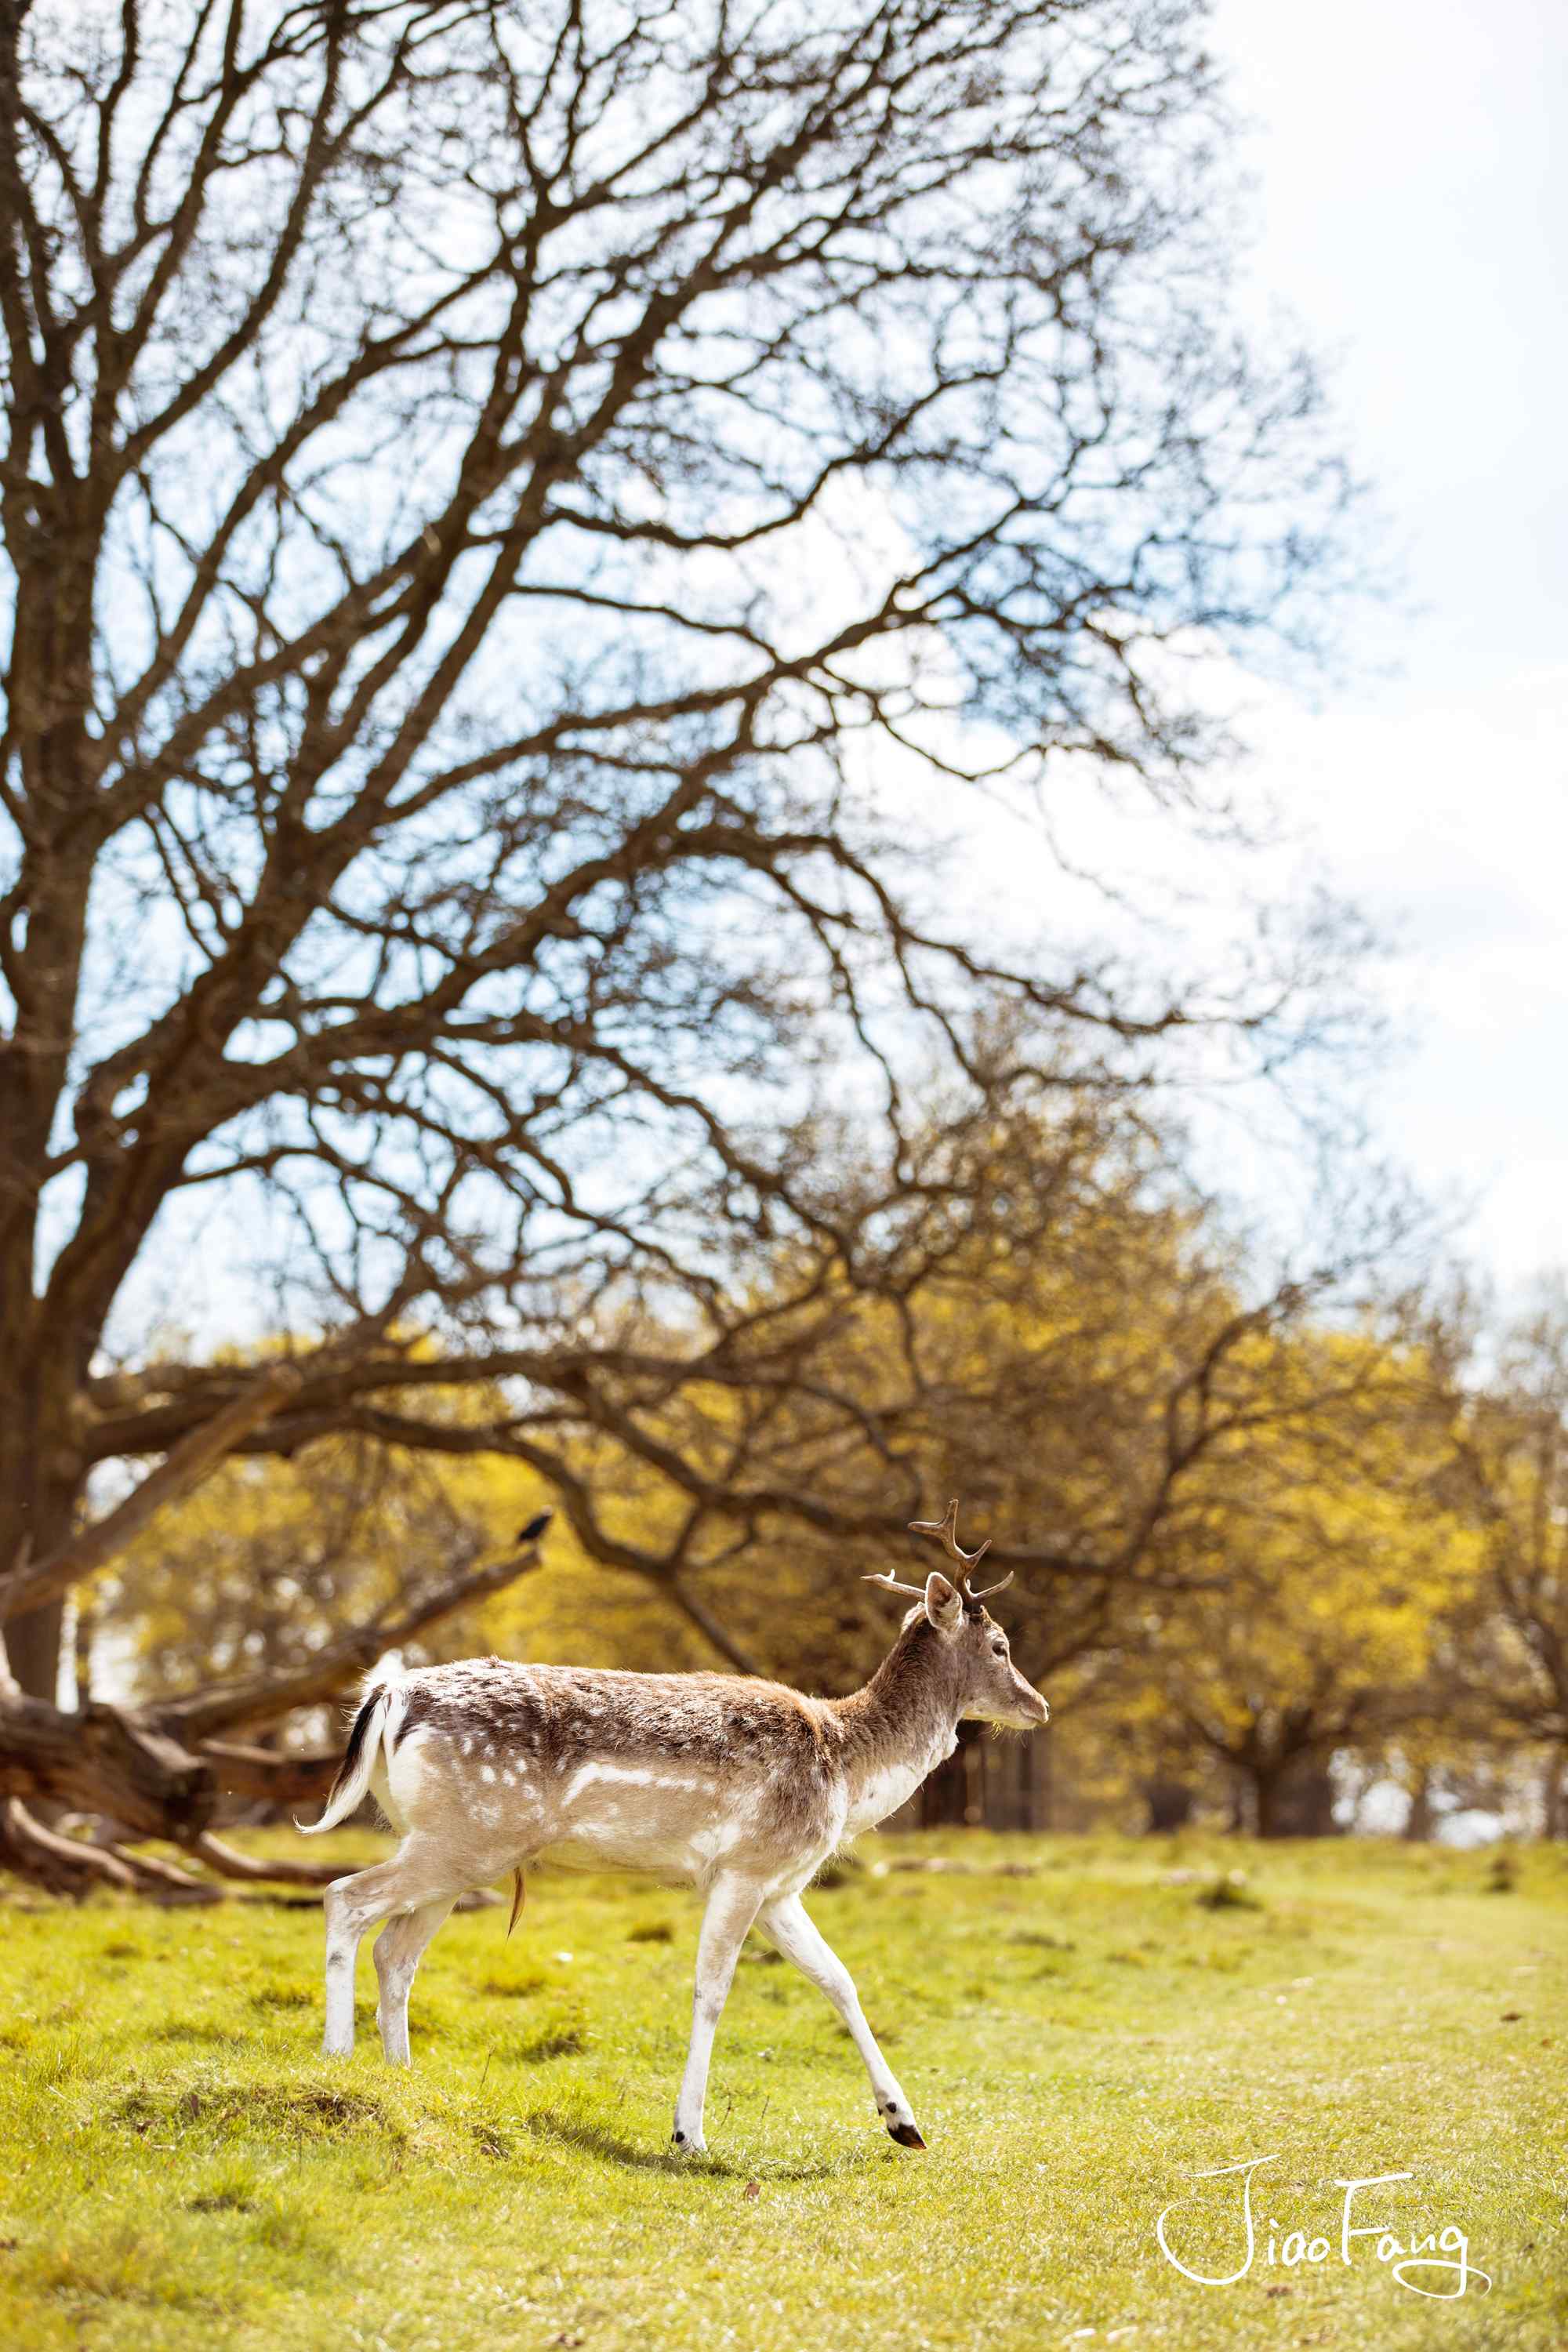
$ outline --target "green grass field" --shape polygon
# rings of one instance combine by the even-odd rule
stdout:
[[[363,1953],[358,2049],[349,2063],[319,2057],[321,1921],[315,1907],[236,1899],[215,1910],[158,1910],[108,1899],[72,1910],[15,1889],[0,1905],[5,1958],[0,1999],[0,2340],[5,2346],[465,2352],[476,2347],[1539,2347],[1568,2345],[1564,2059],[1568,2054],[1568,1855],[1525,1852],[1513,1886],[1494,1892],[1491,1857],[1356,1844],[1239,1849],[1230,1842],[1005,1839],[868,1839],[864,1869],[810,1898],[815,1916],[848,1964],[931,2145],[925,2157],[895,2149],[878,2125],[858,2061],[819,1994],[749,1943],[717,2043],[705,2158],[683,2163],[666,2151],[688,2018],[696,1899],[622,1881],[538,1877],[515,1938],[493,1909],[455,1917],[433,1945],[413,1994],[414,2072],[384,2069],[373,2025],[374,1970]],[[1458,2229],[1493,2286],[1439,2301],[1401,2286],[1368,2236],[1342,2263],[1336,2179],[1409,2170],[1414,2179],[1363,2193],[1354,2218],[1413,2235]],[[1218,2274],[1241,2259],[1237,2179],[1192,2186],[1194,2171],[1268,2156],[1254,2178],[1258,2239],[1250,2273],[1227,2287],[1189,2282],[1159,2250],[1156,2217],[1186,2267]],[[1198,1901],[1217,1873],[1241,1864],[1258,1907]],[[1270,2221],[1280,2255],[1290,2230],[1331,2244],[1328,2259],[1268,2262]],[[374,1846],[344,1832],[333,1842],[346,1860]]]

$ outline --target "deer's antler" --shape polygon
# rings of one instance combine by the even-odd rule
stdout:
[[[1012,1570],[996,1583],[977,1592],[969,1582],[973,1571],[990,1546],[990,1538],[984,1540],[973,1553],[965,1553],[958,1544],[956,1531],[959,1505],[957,1498],[952,1498],[942,1522],[910,1522],[910,1532],[940,1540],[946,1555],[961,1570],[959,1584],[966,1602],[978,1602],[1005,1589],[1013,1580]]]
[[[892,1593],[921,1600],[925,1598],[924,1588],[905,1583],[897,1580],[889,1573],[866,1574],[861,1580],[872,1582]]]

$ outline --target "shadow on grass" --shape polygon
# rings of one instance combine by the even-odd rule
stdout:
[[[632,2170],[679,2177],[748,2180],[758,2177],[784,2181],[809,2182],[843,2177],[864,2170],[872,2159],[868,2151],[854,2150],[837,2158],[794,2164],[762,2161],[732,2162],[711,2154],[682,2155],[670,2148],[652,2148],[628,2141],[602,2126],[563,2117],[547,2109],[529,2116],[525,2127],[533,2135]]]
[[[113,2119],[142,2137],[154,2128],[181,2130],[202,2125],[253,2137],[300,2139],[354,2138],[403,2147],[408,2137],[403,2126],[374,2096],[360,2092],[322,2088],[305,2089],[248,2081],[227,2083],[218,2081],[159,2091],[140,2085],[121,2098],[109,2111]]]

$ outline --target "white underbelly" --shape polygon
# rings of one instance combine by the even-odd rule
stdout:
[[[547,1846],[531,1858],[529,1866],[542,1865],[574,1872],[616,1872],[645,1875],[671,1887],[698,1885],[710,1873],[711,1864],[692,1846],[658,1848],[650,1843],[634,1843],[605,1840],[583,1841],[568,1840]]]

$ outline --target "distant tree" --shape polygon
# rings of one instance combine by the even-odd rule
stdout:
[[[1447,1619],[1438,1670],[1450,1717],[1477,1742],[1505,1759],[1532,1748],[1542,1756],[1542,1820],[1547,1837],[1568,1836],[1568,1287],[1560,1276],[1542,1282],[1537,1300],[1498,1338],[1483,1333],[1483,1359],[1455,1395],[1453,1498],[1473,1520],[1484,1572]]]
[[[1100,1663],[1089,1700],[1111,1717],[1137,1776],[1201,1790],[1208,1802],[1232,1801],[1237,1822],[1264,1836],[1323,1834],[1333,1827],[1331,1763],[1342,1752],[1378,1759],[1444,1737],[1435,1675],[1445,1615],[1473,1590],[1479,1559],[1472,1525],[1443,1493],[1446,1434],[1431,1414],[1428,1368],[1418,1348],[1306,1320],[1295,1328],[1252,1334],[1219,1384],[1252,1395],[1263,1409],[1240,1402],[1193,1496],[1187,1520],[1191,1588],[1176,1604],[1145,1612],[1142,1639]]]
[[[852,1283],[875,1282],[878,1222],[910,1181],[901,1066],[935,1046],[963,1076],[972,1117],[1047,1061],[1057,1088],[1134,1084],[1196,1022],[1278,1055],[1315,1015],[1321,940],[1199,986],[1089,964],[1055,940],[1008,962],[973,922],[935,913],[867,765],[1016,793],[1096,772],[1143,783],[1180,824],[1226,742],[1182,653],[1300,641],[1335,573],[1343,473],[1322,446],[1310,369],[1249,353],[1227,317],[1220,108],[1190,0],[864,0],[737,16],[720,0],[647,16],[606,0],[454,9],[436,0],[5,1],[0,7],[0,527],[9,640],[0,772],[0,1614],[30,1714],[11,1723],[0,1785],[17,1798],[58,1787],[53,1700],[62,1598],[126,1526],[80,1532],[94,1472],[163,1457],[170,1493],[229,1450],[285,1454],[331,1433],[445,1445],[442,1389],[514,1383],[543,1480],[560,1465],[538,1417],[616,1441],[633,1333],[681,1316],[708,1381],[731,1374],[735,1271],[789,1240]],[[306,1332],[291,1387],[157,1338],[157,1287],[198,1251],[218,1265],[229,1326]],[[850,1222],[823,1176],[826,1072],[840,1100],[884,1104]],[[685,1531],[659,1556],[566,1489],[574,1538],[600,1560],[671,1574]],[[163,1827],[199,1819],[212,1778],[175,1742]],[[160,1817],[145,1741],[141,1819]],[[695,1465],[692,1508],[726,1481]]]
[[[1064,1698],[1064,1739],[1083,1706],[1107,1717],[1122,1783],[1233,1784],[1233,1767],[1207,1738],[1228,1714],[1200,1720],[1200,1678],[1266,1661],[1259,1706],[1287,1693],[1280,1757],[1261,1727],[1239,1765],[1279,1822],[1327,1788],[1327,1762],[1348,1731],[1352,1689],[1363,1745],[1417,1718],[1434,1610],[1452,1596],[1466,1529],[1433,1503],[1439,1445],[1426,1423],[1427,1379],[1409,1342],[1347,1335],[1353,1308],[1373,1300],[1401,1219],[1396,1205],[1339,1223],[1334,1255],[1263,1281],[1179,1169],[1144,1106],[1079,1098],[1073,1108],[931,1131],[911,1159],[912,1199],[881,1227],[879,1284],[858,1291],[827,1268],[813,1288],[796,1259],[746,1296],[750,1323],[721,1381],[675,1351],[625,1369],[617,1431],[557,1479],[638,1531],[679,1528],[685,1549],[663,1591],[737,1662],[826,1691],[851,1688],[875,1663],[889,1630],[889,1602],[859,1580],[885,1564],[890,1512],[907,1521],[961,1494],[967,1538],[990,1538],[987,1570],[1016,1575],[1001,1608],[1023,1670]],[[1325,1610],[1340,1648],[1318,1706],[1301,1711],[1307,1656]],[[489,1623],[535,1624],[540,1591],[488,1603]],[[928,1791],[936,1811],[966,1804],[958,1763]]]

